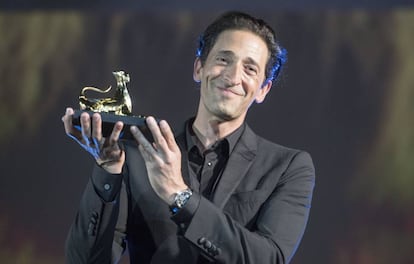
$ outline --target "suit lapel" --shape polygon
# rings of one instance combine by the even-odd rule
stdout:
[[[222,174],[214,191],[212,202],[220,208],[223,208],[229,198],[239,184],[242,179],[246,176],[247,172],[251,165],[256,155],[257,147],[257,140],[256,136],[252,130],[246,125],[245,131],[243,133],[239,141],[236,145],[228,160],[227,164],[231,164],[231,166],[226,165],[226,166]]]

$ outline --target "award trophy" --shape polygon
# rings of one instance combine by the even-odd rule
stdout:
[[[86,112],[91,115],[96,112],[100,113],[102,121],[102,131],[103,137],[109,137],[112,132],[114,124],[118,121],[123,121],[124,126],[120,136],[121,139],[134,139],[130,131],[130,126],[134,125],[137,126],[149,141],[153,143],[153,137],[146,124],[146,117],[141,115],[136,116],[132,114],[132,102],[126,85],[130,80],[130,76],[123,71],[115,71],[113,74],[116,80],[117,85],[113,97],[97,98],[89,98],[85,95],[87,91],[91,91],[103,94],[109,93],[112,89],[111,85],[105,90],[94,87],[85,87],[80,91],[79,100],[80,110],[75,110],[73,118],[73,124],[76,126],[80,126],[80,117],[81,113]]]

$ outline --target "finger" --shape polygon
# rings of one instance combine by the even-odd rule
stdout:
[[[119,121],[115,123],[114,127],[110,136],[109,140],[112,145],[117,143],[118,141],[123,128],[123,122]]]
[[[120,133],[121,133],[123,127],[123,123],[119,121],[115,123],[115,124],[111,134],[107,139],[100,142],[100,144],[103,143],[103,146],[100,146],[98,151],[100,156],[99,157],[100,160],[119,160],[121,157],[123,151],[118,143]]]
[[[142,156],[145,161],[150,161],[152,158],[148,151],[146,150],[142,144],[138,145],[138,148]]]
[[[92,117],[92,135],[93,139],[97,141],[97,142],[101,142],[102,138],[102,121],[101,117],[99,113],[94,113]]]
[[[90,144],[91,132],[91,119],[89,114],[85,112],[84,111],[81,115],[80,119],[81,127],[82,137],[86,144],[88,145]]]
[[[140,150],[148,152],[148,154],[150,154],[155,155],[156,150],[154,149],[152,145],[146,138],[140,130],[135,126],[131,126],[130,130],[131,132],[131,133],[139,145]]]
[[[86,148],[82,142],[81,143],[82,136],[79,130],[75,129],[72,122],[74,112],[73,109],[68,107],[69,108],[66,108],[65,114],[62,118],[62,122],[63,121],[66,134],[81,146],[85,149],[87,149]]]
[[[166,149],[164,148],[168,148],[168,145],[167,145],[164,137],[157,122],[156,121],[152,116],[150,116],[146,118],[146,122],[148,127],[152,134],[155,142],[157,146]]]
[[[83,135],[83,128],[82,128],[78,130],[74,125],[73,127],[72,121],[74,112],[72,108],[67,108],[65,114],[62,118],[62,120],[64,124],[66,134],[76,142],[84,149],[97,159],[99,152],[98,144],[91,144],[91,143],[88,138]],[[87,115],[86,113],[86,119],[90,122],[88,113]]]
[[[161,120],[159,124],[161,132],[166,141],[167,144],[170,150],[174,151],[179,150],[177,143],[176,143],[174,135],[169,125],[166,120]]]
[[[65,131],[68,135],[70,134],[75,135],[73,134],[78,134],[79,137],[80,135],[80,133],[75,133],[78,131],[74,129],[72,122],[73,115],[74,113],[73,109],[68,107],[69,108],[66,108],[65,114],[62,118],[62,123],[63,121]]]

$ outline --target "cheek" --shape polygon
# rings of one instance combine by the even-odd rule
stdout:
[[[215,78],[222,75],[225,69],[223,66],[207,64],[206,65],[204,69],[204,73],[203,73],[206,78],[206,79],[210,79]]]
[[[251,78],[246,78],[244,82],[244,88],[249,97],[256,97],[259,93],[260,88],[261,90],[260,84],[258,79],[249,77]]]
[[[249,87],[249,89],[257,90],[255,89],[262,86],[261,85],[263,82],[261,76],[257,75],[250,75],[245,72],[244,72],[242,76],[242,80],[245,85]]]

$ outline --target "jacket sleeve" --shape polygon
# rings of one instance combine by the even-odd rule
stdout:
[[[122,180],[122,175],[113,175],[108,173],[98,166],[95,166],[92,176],[88,183],[81,199],[80,206],[74,221],[71,227],[66,241],[65,250],[66,263],[74,263],[78,264],[85,263],[97,263],[101,264],[110,263],[115,263],[121,256],[125,248],[126,225],[127,209],[126,194],[125,187]]]
[[[314,167],[310,156],[305,152],[298,152],[291,160],[276,186],[267,199],[261,206],[252,228],[248,229],[237,222],[229,215],[206,199],[201,197],[199,206],[185,230],[184,237],[197,247],[205,257],[213,262],[220,263],[289,263],[302,237],[308,219],[315,179]]]

